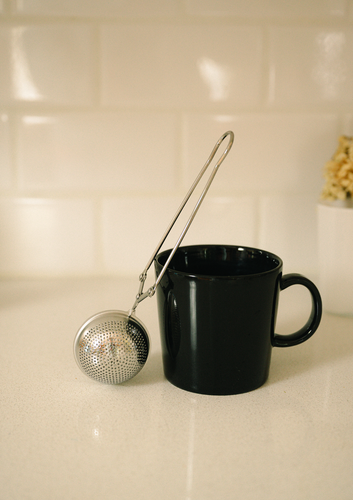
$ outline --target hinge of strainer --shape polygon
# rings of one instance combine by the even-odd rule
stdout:
[[[220,138],[215,145],[210,155],[182,202],[148,262],[144,270],[139,276],[140,284],[136,299],[134,304],[128,313],[129,316],[134,313],[138,304],[147,297],[152,297],[166,270],[170,262],[181,243],[193,220],[221,164],[232,147],[234,140],[234,133],[231,131],[226,131]],[[214,167],[206,184],[192,212],[179,237],[157,279],[153,286],[149,288],[146,292],[143,292],[144,285],[147,278],[147,273],[153,261],[167,237],[174,225],[187,202],[210,164],[223,141],[229,135],[229,141],[227,146],[220,158]]]

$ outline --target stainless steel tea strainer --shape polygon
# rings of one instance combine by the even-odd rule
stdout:
[[[216,174],[219,167],[227,155],[232,146],[235,137],[231,130],[222,135],[215,145],[209,157],[189,190],[139,278],[140,284],[135,301],[131,309],[127,312],[116,310],[109,310],[98,313],[87,320],[77,332],[74,342],[74,355],[79,368],[88,376],[99,382],[110,384],[119,384],[132,378],[143,368],[148,356],[150,343],[146,327],[135,315],[136,306],[145,298],[153,296],[170,262],[181,243],[195,216]],[[220,145],[227,136],[229,136],[229,142],[222,155],[214,167],[206,184],[190,216],[167,260],[154,285],[145,292],[143,290],[149,268],[194,190],[214,157]]]

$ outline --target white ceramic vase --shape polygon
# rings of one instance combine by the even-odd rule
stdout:
[[[353,202],[351,200],[344,202],[322,203],[318,204],[318,238],[319,260],[319,287],[322,297],[324,310],[335,314],[348,315],[353,315]]]

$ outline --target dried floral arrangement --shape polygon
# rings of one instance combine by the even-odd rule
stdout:
[[[330,201],[339,200],[353,200],[353,137],[345,136],[340,136],[338,142],[337,150],[331,160],[327,162],[324,168],[324,177],[326,182],[320,197],[324,200]]]

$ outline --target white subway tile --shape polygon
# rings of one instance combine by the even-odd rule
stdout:
[[[52,115],[27,115],[22,117],[19,126],[18,157],[20,186],[24,188],[46,189],[93,190],[124,191],[173,189],[175,181],[176,139],[176,121],[173,114],[161,114],[131,112],[111,113],[67,113]]]
[[[0,75],[0,101],[8,103],[13,101],[40,102],[51,104],[91,104],[93,98],[92,61],[93,45],[92,32],[89,27],[74,25],[32,25],[21,26],[0,27],[0,57],[2,64]]]
[[[0,189],[10,189],[12,182],[12,177],[10,157],[10,143],[9,120],[9,116],[5,113],[0,111]]]
[[[143,270],[181,203],[184,195],[179,198],[175,196],[170,197],[150,198],[143,197],[131,198],[111,198],[104,201],[102,213],[102,238],[105,264],[107,271],[122,274],[134,274],[138,276]],[[206,243],[213,244],[240,244],[254,246],[256,241],[256,232],[257,212],[256,203],[253,197],[217,197],[207,196],[201,206],[181,245]],[[193,209],[200,193],[195,193],[184,208],[162,248],[163,249],[173,248]]]
[[[316,208],[319,197],[297,194],[299,195],[281,195],[265,196],[260,199],[260,216],[259,247],[277,254],[284,262],[284,273],[293,272],[314,274],[318,271],[317,266],[318,253],[317,252],[317,237]]]
[[[232,104],[244,105],[258,103],[261,97],[262,67],[262,31],[256,27],[184,25],[172,26],[165,25],[128,25],[122,26],[108,25],[102,28],[102,100],[104,104],[150,106],[222,106],[227,107]]]
[[[135,17],[139,18],[148,17],[172,16],[176,14],[178,4],[177,0],[145,0],[79,0],[16,0],[16,4],[15,8],[18,14],[35,15],[70,16],[93,17],[111,16],[126,17]]]
[[[255,197],[249,196],[230,197],[220,196],[212,196],[212,194],[208,194],[194,220],[185,238],[183,244],[227,244],[234,245],[255,246],[257,241],[257,203]]]
[[[276,27],[270,31],[270,79],[269,100],[271,104],[312,105],[339,104],[353,104],[353,89],[352,85],[353,73],[353,30],[349,28],[299,27]]]
[[[7,276],[60,275],[64,274],[79,275],[93,273],[95,264],[95,241],[93,204],[89,201],[81,200],[27,199],[4,199],[0,201],[0,219],[1,233],[0,256],[0,274]]]
[[[352,136],[353,136],[353,115],[348,113],[349,114],[345,114],[343,118],[343,123],[342,130],[340,131],[343,135]]]
[[[181,200],[171,195],[171,197],[152,198],[140,197],[109,198],[104,200],[102,210],[102,239],[104,262],[107,271],[124,275],[134,275],[139,276],[144,269],[148,261],[180,204]],[[166,241],[166,249],[174,244],[168,245]],[[152,268],[150,275],[154,273]]]
[[[336,17],[345,15],[346,4],[345,0],[308,0],[287,0],[284,2],[281,0],[248,0],[244,2],[243,0],[186,0],[187,12],[192,15],[202,15],[215,16],[224,15],[249,16],[257,18],[309,18]]]
[[[278,191],[297,192],[321,192],[322,172],[324,164],[331,157],[336,145],[337,137],[338,119],[334,114],[317,114],[240,114],[235,116],[190,114],[186,116],[184,123],[184,151],[185,185],[189,184],[206,160],[219,137],[227,130],[233,130],[235,135],[234,145],[216,176],[212,188],[216,192],[225,192],[230,194],[240,192],[274,192]],[[221,144],[219,152],[223,151]],[[223,146],[227,143],[227,138]]]

